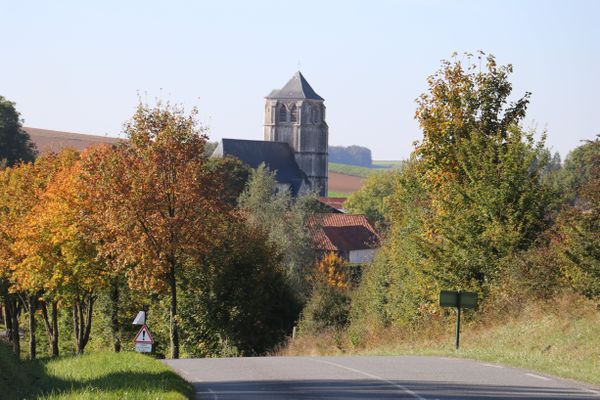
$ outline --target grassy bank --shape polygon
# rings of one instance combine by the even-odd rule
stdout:
[[[417,329],[386,329],[364,337],[360,346],[353,346],[346,334],[325,334],[315,337],[300,337],[280,353],[287,355],[330,355],[351,354],[374,355],[398,355],[405,354],[438,355],[477,359],[543,372],[554,375],[600,385],[600,313],[595,304],[570,296],[552,302],[528,305],[518,316],[484,320],[464,324],[461,337],[461,350],[454,350],[454,319],[434,322],[431,326]]]
[[[75,399],[113,400],[120,399],[186,399],[191,398],[193,391],[190,385],[166,366],[151,357],[129,352],[116,354],[107,352],[92,353],[81,356],[62,357],[58,359],[46,359],[38,361],[18,361],[7,346],[0,344],[0,391],[2,399],[50,399],[54,400]]]

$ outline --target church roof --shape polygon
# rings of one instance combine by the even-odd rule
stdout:
[[[257,168],[263,162],[271,171],[275,171],[276,182],[289,184],[293,197],[298,194],[303,183],[310,185],[307,177],[297,164],[294,154],[290,146],[284,142],[259,141],[253,140],[229,139],[221,139],[212,156],[222,157],[230,155],[236,157],[246,164],[253,168]]]
[[[317,94],[303,76],[298,70],[282,89],[276,90],[278,89],[273,90],[267,97],[269,99],[306,99],[323,101],[324,99]]]

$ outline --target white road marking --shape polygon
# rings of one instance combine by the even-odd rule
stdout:
[[[496,368],[504,368],[503,366],[490,364],[484,363],[486,364],[481,364],[484,366]]]
[[[378,376],[371,374],[367,372],[356,369],[339,364],[333,362],[322,360],[313,360],[321,363],[325,363],[331,365],[357,373],[369,377],[383,381],[401,390],[419,400],[427,400],[413,391],[402,385],[398,384],[394,382]]]
[[[583,392],[584,391],[598,395],[600,395],[600,391],[590,389],[586,388],[582,388]]]
[[[525,375],[539,379],[547,381],[550,381],[551,379],[546,377],[530,373],[526,373]]]

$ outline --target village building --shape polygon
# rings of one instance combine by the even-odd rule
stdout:
[[[380,238],[377,232],[364,215],[356,215],[337,213],[319,213],[311,217],[308,222],[308,226],[314,249],[318,252],[320,256],[330,252],[335,253],[350,263],[359,264],[363,264],[370,263],[373,259],[376,250],[380,244]]]
[[[328,188],[328,126],[325,120],[325,112],[324,99],[316,93],[299,70],[282,89],[273,90],[265,99],[264,124],[264,141],[258,141],[235,139],[221,139],[213,155],[217,157],[234,156],[254,168],[263,163],[271,170],[276,171],[276,178],[280,187],[287,187],[294,196],[314,189],[320,196],[327,196]],[[303,178],[298,177],[297,170],[302,172]]]

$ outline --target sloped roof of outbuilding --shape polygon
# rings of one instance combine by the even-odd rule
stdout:
[[[287,143],[283,142],[260,141],[235,139],[221,139],[212,156],[220,157],[227,156],[234,156],[252,168],[258,168],[263,162],[271,171],[275,171],[275,175],[277,182],[290,184],[293,197],[297,195],[303,183],[310,184],[306,175],[300,168],[295,159],[293,151]]]
[[[308,224],[308,228],[314,245],[316,249],[324,251],[331,251],[348,252],[354,250],[372,249],[379,246],[379,235],[364,215],[340,214],[333,213],[329,214],[316,214],[309,219]]]
[[[271,99],[306,99],[323,101],[324,99],[316,93],[301,73],[300,71],[297,71],[284,87],[278,90],[276,89],[271,92],[266,98]]]

